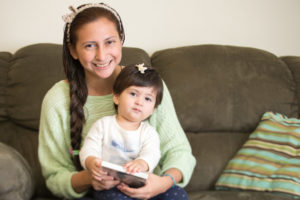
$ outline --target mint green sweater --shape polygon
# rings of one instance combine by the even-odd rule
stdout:
[[[43,175],[45,177],[47,186],[53,194],[59,197],[70,198],[77,198],[81,197],[86,193],[76,193],[71,186],[71,177],[76,171],[71,159],[68,149],[71,147],[70,142],[70,127],[69,105],[70,101],[68,84],[64,81],[58,81],[47,93],[43,100],[41,113],[39,133],[39,144],[38,153]],[[183,181],[177,185],[184,187],[190,180],[196,161],[192,154],[190,145],[182,128],[177,118],[171,97],[167,88],[164,83],[164,93],[162,103],[155,110],[148,122],[156,129],[160,136],[161,160],[153,173],[160,175],[167,170],[171,168],[176,168],[182,172],[183,176]],[[112,94],[104,96],[88,96],[84,109],[86,118],[86,122],[83,128],[83,138],[85,137],[92,124],[98,119],[104,116],[115,114],[114,105],[112,99]]]

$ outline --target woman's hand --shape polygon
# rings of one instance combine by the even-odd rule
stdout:
[[[118,184],[119,184],[119,181],[113,180],[114,179],[110,176],[104,175],[101,179],[101,180],[93,178],[93,177],[90,171],[88,170],[83,170],[81,171],[76,173],[72,176],[71,183],[74,190],[75,191],[78,193],[84,192],[84,191],[88,190],[91,186],[96,190],[105,190],[110,189],[114,187]]]
[[[157,195],[164,192],[169,189],[172,185],[173,184],[168,177],[161,177],[154,174],[150,173],[146,182],[145,186],[144,186],[140,188],[131,188],[125,184],[123,183],[119,184],[117,187],[118,189],[127,195],[133,198],[144,199],[148,199]]]
[[[94,190],[99,190],[97,191],[103,190],[107,190],[112,188],[119,184],[120,182],[116,180],[112,180],[114,179],[110,176],[104,175],[100,178],[102,179],[97,179],[92,176],[91,179],[91,184]]]

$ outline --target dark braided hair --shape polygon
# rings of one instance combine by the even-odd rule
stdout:
[[[76,15],[70,25],[67,22],[64,33],[63,48],[63,61],[64,71],[70,87],[70,127],[71,147],[73,152],[80,149],[82,138],[82,132],[85,121],[84,108],[87,99],[88,93],[85,76],[84,70],[79,60],[75,60],[71,55],[69,47],[75,48],[77,40],[76,32],[84,25],[88,23],[92,22],[102,17],[107,18],[115,24],[121,40],[124,41],[124,32],[122,24],[120,18],[115,16],[116,11],[104,4],[101,4],[105,7],[91,7],[87,8]],[[77,170],[81,170],[83,168],[80,164],[79,155],[73,155],[72,158],[74,164]],[[69,36],[67,28],[68,24],[70,27]]]

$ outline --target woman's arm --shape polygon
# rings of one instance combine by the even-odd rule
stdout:
[[[39,147],[38,149],[39,159],[42,169],[43,176],[45,177],[47,187],[56,197],[73,198],[81,198],[86,192],[81,188],[86,188],[90,187],[91,183],[88,183],[89,177],[86,172],[77,172],[72,161],[71,156],[68,152],[70,145],[69,126],[68,91],[64,91],[64,88],[57,85],[50,89],[43,101],[41,113],[39,133]],[[84,181],[76,181],[79,175]]]
[[[104,177],[105,181],[100,181],[93,179],[88,170],[85,170],[78,172],[75,168],[68,150],[70,145],[69,110],[68,105],[69,107],[69,92],[60,84],[59,84],[50,89],[43,101],[41,113],[39,133],[39,145],[38,149],[39,159],[42,169],[42,173],[45,178],[48,189],[56,196],[70,199],[79,198],[85,195],[87,191],[91,186],[95,189],[100,190],[110,188],[118,183],[115,181],[111,181],[111,177]]]
[[[75,192],[80,193],[87,191],[91,186],[92,179],[90,174],[88,170],[83,170],[81,171],[76,173],[72,176],[71,181],[72,187],[73,187]]]
[[[178,184],[179,186],[183,187],[187,185],[190,179],[194,169],[196,162],[196,160],[192,154],[191,147],[185,133],[182,128],[177,117],[171,96],[168,89],[164,83],[164,93],[161,105],[160,104],[151,117],[149,121],[152,126],[154,126],[159,134],[160,140],[160,147],[162,156],[157,167],[155,168],[154,173],[159,175],[163,175],[167,171],[171,169],[177,169],[181,173],[182,177]]]

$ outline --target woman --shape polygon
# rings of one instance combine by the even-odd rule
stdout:
[[[125,37],[122,22],[116,11],[104,4],[87,4],[76,9],[72,8],[72,13],[65,16],[66,26],[64,34],[63,53],[63,60],[64,68],[67,79],[58,82],[47,93],[43,101],[41,115],[39,139],[39,158],[47,186],[55,196],[67,198],[82,198],[91,187],[96,190],[106,190],[116,187],[125,194],[133,198],[148,199],[166,191],[176,184],[182,187],[188,183],[195,165],[195,159],[191,153],[191,149],[187,139],[178,121],[169,92],[164,84],[163,99],[161,105],[157,107],[148,122],[156,129],[159,134],[161,145],[161,159],[153,174],[150,174],[146,186],[136,189],[120,184],[109,176],[103,175],[98,178],[93,178],[88,170],[82,170],[78,157],[78,152],[85,136],[93,123],[101,117],[115,114],[112,91],[113,84],[121,69],[120,63],[122,55],[122,47]]]

